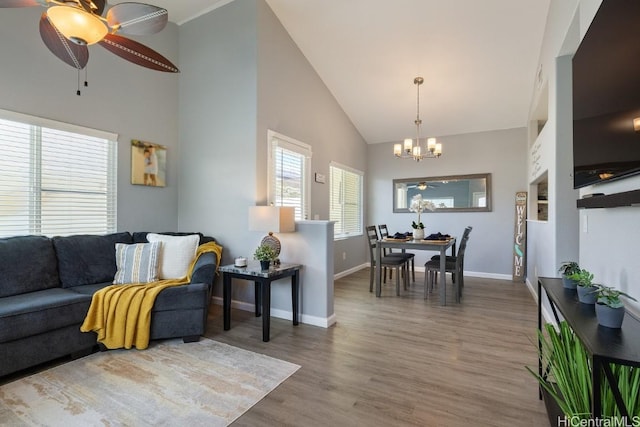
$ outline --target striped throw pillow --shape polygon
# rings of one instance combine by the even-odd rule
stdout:
[[[144,283],[154,282],[158,280],[158,264],[161,242],[129,244],[116,243],[115,247],[116,251],[116,259],[117,271],[114,278],[113,284]]]

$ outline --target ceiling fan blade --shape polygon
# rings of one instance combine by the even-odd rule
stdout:
[[[105,5],[105,0],[79,0],[81,5],[86,12],[93,13],[97,15],[102,15]]]
[[[168,14],[167,10],[156,6],[132,2],[130,3],[121,3],[110,8],[107,14],[107,21],[110,27],[114,28],[118,31],[130,35],[146,35],[156,33],[162,30],[166,25],[168,21]]]
[[[77,69],[83,69],[86,65],[88,61],[89,55],[88,49],[86,45],[78,45],[65,38],[51,23],[48,19],[45,12],[43,13],[40,20],[39,27],[41,38],[50,51],[57,57],[69,65]]]
[[[46,5],[46,1],[30,0],[0,0],[0,8],[10,8],[27,7],[42,6]]]
[[[116,55],[133,63],[151,69],[166,72],[179,72],[176,66],[164,57],[152,49],[133,40],[114,34],[107,34],[103,40],[98,43],[102,46]]]

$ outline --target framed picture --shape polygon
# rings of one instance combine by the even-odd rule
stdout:
[[[131,140],[131,183],[135,185],[141,185],[157,187],[166,187],[166,147],[148,142],[137,140]]]

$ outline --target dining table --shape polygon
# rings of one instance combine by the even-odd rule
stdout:
[[[454,236],[444,240],[427,240],[425,239],[415,240],[411,238],[402,238],[398,239],[389,237],[376,241],[376,259],[380,260],[384,249],[420,250],[431,251],[437,251],[440,255],[440,291],[439,293],[440,305],[446,306],[446,251],[452,247],[455,254],[455,246],[456,240]],[[382,266],[380,262],[376,262],[376,270],[375,274],[376,286],[376,296],[381,297],[381,288]]]

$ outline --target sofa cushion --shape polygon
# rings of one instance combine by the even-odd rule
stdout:
[[[180,279],[187,276],[189,268],[195,257],[200,238],[198,234],[183,236],[174,236],[151,233],[149,233],[146,238],[151,242],[161,242],[162,246],[160,250],[159,275],[159,279]]]
[[[111,281],[107,282],[103,282],[94,284],[86,285],[80,285],[69,288],[67,290],[87,296],[92,297],[94,293],[103,288],[112,285]]]
[[[112,284],[147,283],[157,281],[158,277],[159,252],[161,246],[161,242],[153,242],[151,243],[124,244],[118,243],[115,244],[117,270]]]
[[[54,288],[1,298],[0,299],[0,343],[8,342],[14,340],[72,325],[80,325],[84,320],[91,301],[91,296],[81,294],[60,288]]]
[[[102,236],[94,235],[80,235],[52,238],[58,260],[58,267],[62,288],[99,283],[113,280],[116,272],[115,243],[132,243],[132,236],[127,232],[121,232]]]
[[[208,285],[201,283],[196,284],[183,285],[166,288],[159,293],[155,300],[152,312],[179,310],[200,309],[207,306],[206,302],[208,293]]]
[[[56,256],[51,239],[43,236],[21,236],[0,239],[0,297],[3,297],[52,288],[60,286]]]
[[[163,290],[157,296],[152,309],[153,312],[162,311],[193,309],[207,307],[206,301],[208,290],[207,284],[203,283],[198,283],[194,284],[188,284],[170,287]],[[106,283],[78,286],[68,289],[70,291],[90,297],[99,290],[112,284]]]

